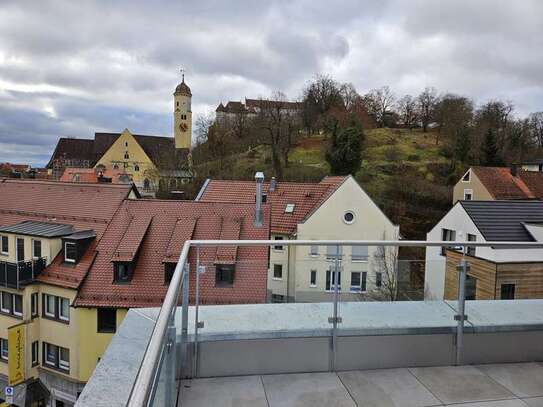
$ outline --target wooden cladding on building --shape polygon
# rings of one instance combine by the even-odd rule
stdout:
[[[539,299],[543,298],[543,263],[497,263],[479,258],[470,256],[465,256],[470,265],[470,270],[467,275],[476,279],[475,287],[475,299],[480,300],[488,300],[501,299],[502,293],[502,285],[514,285],[514,299]],[[453,300],[457,299],[458,293],[458,272],[456,268],[462,259],[462,254],[453,250],[447,250],[444,299],[449,300]]]
[[[470,256],[465,256],[470,265],[470,270],[467,275],[476,279],[476,290],[475,299],[486,300],[495,299],[496,275],[497,272],[495,263],[482,259]],[[462,258],[462,253],[452,250],[447,250],[446,253],[447,258],[446,265],[445,288],[445,300],[455,300],[458,296],[458,272],[456,269]]]

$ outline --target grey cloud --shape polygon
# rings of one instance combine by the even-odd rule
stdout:
[[[209,0],[194,1],[96,0],[69,1],[65,0],[4,0],[0,5],[0,162],[28,151],[29,161],[48,156],[59,136],[90,137],[95,130],[121,131],[125,126],[140,133],[171,134],[171,94],[179,79],[178,67],[184,66],[192,90],[195,115],[215,108],[217,102],[269,95],[274,90],[283,90],[292,98],[298,97],[304,84],[317,73],[327,73],[342,81],[352,82],[361,92],[387,84],[398,93],[418,93],[423,86],[432,85],[443,91],[462,93],[480,102],[497,97],[513,100],[520,115],[543,109],[543,54],[543,3],[538,0],[508,1],[503,0],[413,1],[388,0],[378,1],[340,0],[332,3],[318,0],[235,1]]]

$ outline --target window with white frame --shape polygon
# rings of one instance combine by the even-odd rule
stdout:
[[[276,279],[282,279],[282,274],[283,268],[282,264],[274,264],[273,271],[273,278]]]
[[[361,291],[363,292],[367,291],[367,272],[362,272],[361,275]]]
[[[335,290],[336,278],[337,275],[337,282],[338,290],[341,290],[341,272],[339,272],[335,273],[334,271],[329,269],[326,273],[326,285],[325,290],[330,291]]]
[[[0,338],[0,359],[4,361],[7,361],[8,359],[8,340],[3,338]]]
[[[456,239],[456,231],[444,228],[442,230],[442,241],[455,241]],[[447,248],[453,248],[446,246],[442,246],[441,251],[441,255],[443,255],[444,257]]]
[[[382,273],[380,272],[376,272],[375,275],[375,285],[377,288],[381,288],[382,286],[382,281],[383,283],[382,277]]]
[[[13,294],[8,292],[2,291],[0,294],[0,309],[1,313],[11,315],[17,317],[22,317],[23,313],[23,305],[22,296],[18,294]]]
[[[352,246],[352,261],[368,261],[368,256],[369,258],[368,251],[368,247],[366,246]]]
[[[285,207],[285,211],[283,212],[288,213],[292,213],[294,212],[295,204],[289,203],[287,203]]]
[[[77,255],[77,251],[76,244],[72,242],[65,242],[65,248],[64,246],[65,252],[65,262],[74,263],[76,262]]]
[[[318,256],[319,254],[319,246],[317,245],[311,245],[310,248],[310,256]]]
[[[32,293],[31,296],[31,318],[34,318],[38,316],[38,293]]]
[[[472,200],[473,198],[473,193],[472,189],[464,189],[464,200]]]
[[[310,270],[310,287],[316,287],[317,283],[317,270],[313,269],[314,270]]]
[[[351,281],[350,290],[353,291],[357,292],[361,291],[361,272],[351,272]]]
[[[33,239],[32,242],[32,252],[33,258],[41,258],[42,256],[42,244],[41,240],[37,240]]]
[[[43,363],[45,366],[62,370],[68,372],[70,368],[70,360],[69,349],[48,343],[43,341]]]
[[[473,256],[475,256],[476,252],[476,247],[474,246],[468,246],[467,249],[467,254]],[[467,241],[475,242],[477,238],[476,235],[467,233]]]
[[[0,238],[0,254],[7,255],[9,254],[9,240],[8,236],[4,235],[1,235]]]
[[[342,251],[343,247],[342,246],[334,245],[329,245],[331,246],[326,246],[326,250],[327,250],[326,254],[326,258],[329,260],[334,260],[337,258],[341,259],[342,255]]]
[[[39,343],[38,341],[34,341],[33,343],[32,341],[32,350],[31,348],[32,356],[32,360],[31,362],[33,367],[39,364]]]
[[[283,246],[281,245],[275,245],[273,246],[274,250],[282,251],[283,250]],[[280,241],[285,239],[281,236],[275,236],[273,240]]]
[[[67,298],[57,296],[48,294],[43,294],[43,317],[63,322],[69,322],[70,318],[70,300]]]

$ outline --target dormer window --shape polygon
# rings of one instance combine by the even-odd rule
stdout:
[[[77,173],[73,175],[73,177],[72,181],[75,182],[80,182],[80,174],[77,174]]]
[[[164,281],[165,279],[165,284],[169,284],[170,283],[176,268],[177,264],[178,263],[164,263],[165,276]]]
[[[128,283],[131,281],[133,272],[133,264],[129,262],[114,262],[114,283]]]
[[[65,256],[65,262],[70,263],[76,263],[77,259],[77,248],[76,243],[72,242],[65,242],[64,248]]]
[[[85,230],[83,231],[75,232],[62,238],[63,243],[64,255],[64,263],[77,264],[86,251],[91,241],[97,236],[93,230]]]
[[[235,272],[235,264],[216,264],[216,287],[230,287],[233,285]]]

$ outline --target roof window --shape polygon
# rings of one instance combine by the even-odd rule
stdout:
[[[289,203],[287,203],[285,209],[285,213],[293,213],[295,206],[295,204]]]

